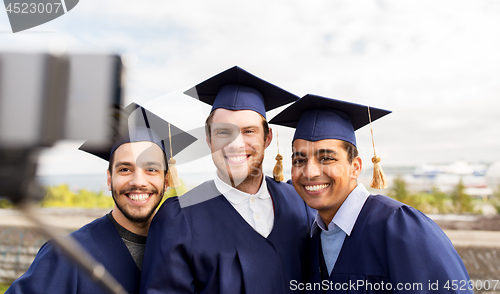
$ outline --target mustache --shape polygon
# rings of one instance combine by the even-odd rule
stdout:
[[[158,193],[158,189],[154,188],[148,189],[148,188],[130,187],[131,188],[126,188],[118,191],[120,195],[121,194],[124,194],[134,192],[139,192],[151,194],[156,194]]]

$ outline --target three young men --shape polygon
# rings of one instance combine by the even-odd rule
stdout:
[[[214,106],[206,123],[206,138],[217,172],[215,179],[202,184],[181,197],[170,200],[162,206],[151,223],[143,266],[141,293],[285,293],[303,289],[314,292],[344,290],[367,292],[407,292],[411,287],[412,292],[456,292],[445,288],[447,280],[468,282],[468,276],[462,261],[441,229],[423,214],[408,206],[381,195],[371,195],[357,180],[363,164],[357,153],[354,131],[368,123],[368,108],[364,106],[313,95],[304,96],[278,115],[270,122],[297,128],[293,139],[292,178],[294,188],[264,176],[262,170],[264,151],[271,143],[272,133],[265,118],[267,110],[295,101],[297,97],[236,67],[228,70],[190,89],[186,93]],[[112,248],[110,257],[101,261],[131,293],[138,291],[139,254],[133,254],[136,245],[126,246],[127,240],[121,232],[144,236],[165,184],[165,174],[158,171],[167,163],[147,159],[149,165],[141,165],[137,154],[149,154],[156,159],[162,150],[150,142],[124,143],[117,147],[111,159],[108,182],[117,206],[111,214],[72,234],[81,241],[89,243],[89,250]],[[31,269],[9,289],[21,289],[22,285],[34,285],[32,281],[43,281],[56,292],[60,289],[77,289],[83,293],[97,291],[84,275],[60,257],[58,251],[49,244],[41,250]],[[370,108],[372,121],[383,116],[389,111]],[[57,270],[48,274],[35,271],[37,263]],[[310,207],[318,210],[315,220]],[[54,277],[63,283],[55,287]]]

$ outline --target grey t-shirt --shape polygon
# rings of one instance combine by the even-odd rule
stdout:
[[[144,253],[146,242],[147,237],[145,236],[138,235],[134,233],[129,231],[117,223],[110,211],[107,215],[108,219],[112,222],[129,251],[136,264],[141,271],[142,269],[142,265]]]

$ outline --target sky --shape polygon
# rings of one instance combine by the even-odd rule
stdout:
[[[56,49],[68,52],[105,52],[122,54],[126,69],[125,104],[136,101],[185,130],[201,127],[211,108],[182,94],[182,91],[224,70],[236,65],[297,95],[315,94],[391,110],[393,113],[373,123],[375,146],[384,166],[415,166],[426,163],[445,163],[460,160],[489,163],[500,161],[500,53],[500,2],[495,0],[435,0],[401,1],[397,0],[239,1],[177,1],[81,0],[75,8],[57,19],[26,31],[12,34],[6,11],[0,10],[0,52],[45,52]],[[61,142],[54,148],[44,151],[40,159],[39,174],[71,174],[104,172],[106,163],[75,150],[80,142]],[[357,131],[358,146],[366,169],[370,173],[373,150],[369,126]],[[215,170],[208,155],[198,160],[178,166],[180,173],[201,172],[212,178]],[[271,126],[278,134],[286,171],[290,169],[290,142],[294,131],[286,127]],[[272,170],[277,147],[274,142],[268,149],[264,167],[267,172]],[[270,120],[277,112],[272,110],[267,116]]]

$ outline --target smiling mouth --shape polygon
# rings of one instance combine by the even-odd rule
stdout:
[[[144,193],[140,194],[134,193],[130,194],[128,193],[124,195],[128,196],[127,197],[134,201],[144,201],[151,197],[152,193]]]
[[[229,163],[236,164],[245,162],[249,156],[250,155],[239,155],[235,156],[225,156],[225,158]]]
[[[320,185],[305,185],[304,188],[308,191],[312,192],[316,192],[324,189],[330,186],[330,184],[322,184]]]

